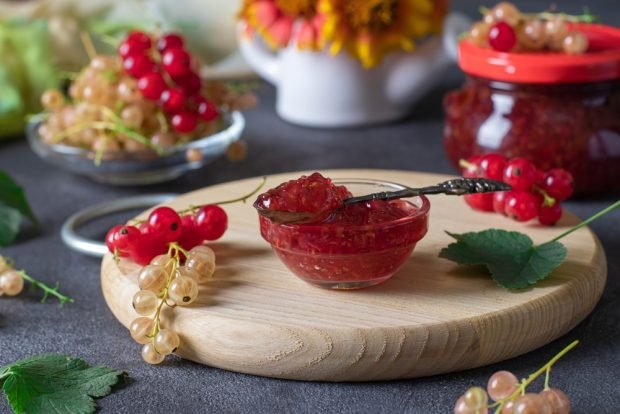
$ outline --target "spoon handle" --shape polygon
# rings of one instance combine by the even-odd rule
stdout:
[[[512,190],[511,186],[502,182],[481,178],[458,178],[443,182],[433,186],[418,188],[406,188],[402,190],[390,192],[380,192],[356,197],[352,197],[344,200],[345,205],[375,200],[386,200],[384,201],[417,196],[423,194],[436,194],[459,195]]]

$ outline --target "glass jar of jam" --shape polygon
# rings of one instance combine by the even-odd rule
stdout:
[[[573,174],[576,194],[584,195],[620,190],[620,30],[606,26],[581,23],[574,26],[589,38],[589,49],[585,54],[576,56],[557,53],[504,53],[477,46],[468,40],[462,41],[459,47],[459,65],[468,77],[462,89],[447,94],[444,101],[446,115],[444,131],[444,145],[448,158],[458,168],[459,160],[483,153],[498,152],[510,158],[519,156],[528,158],[542,170],[560,167],[568,170]]]

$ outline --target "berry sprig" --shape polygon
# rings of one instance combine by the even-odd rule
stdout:
[[[169,207],[159,207],[153,210],[145,221],[136,221],[135,225],[123,224],[112,227],[106,235],[105,241],[109,251],[119,257],[128,257],[138,264],[143,265],[149,264],[156,256],[166,253],[173,242],[181,249],[190,250],[206,241],[214,241],[220,238],[225,233],[228,223],[227,213],[219,206],[239,202],[244,202],[258,192],[263,187],[266,180],[263,178],[260,184],[250,193],[238,198],[197,206],[191,206],[178,212]]]
[[[552,225],[559,221],[562,215],[561,201],[568,199],[573,193],[574,185],[572,176],[568,171],[558,168],[543,172],[539,171],[532,162],[524,158],[516,158],[509,160],[499,154],[492,153],[479,156],[474,156],[460,161],[463,177],[480,177],[504,182],[512,186],[512,190],[507,192],[487,193],[468,195],[464,196],[465,200],[473,209],[490,212],[494,211],[522,222],[528,221],[538,217],[540,223],[544,225]]]
[[[454,408],[454,414],[488,414],[490,409],[495,409],[494,414],[516,414],[525,413],[548,414],[568,414],[570,410],[570,401],[566,394],[558,388],[549,388],[550,371],[554,364],[580,342],[575,340],[539,369],[520,382],[514,374],[506,370],[495,372],[489,379],[486,390],[481,387],[473,387],[468,389],[457,401]],[[544,389],[539,393],[526,393],[527,387],[543,374],[545,374]],[[489,404],[489,397],[496,402]]]
[[[138,343],[144,345],[141,352],[143,360],[150,364],[160,364],[167,355],[174,353],[180,344],[179,334],[168,328],[162,328],[161,319],[162,312],[165,307],[186,306],[194,302],[198,296],[198,284],[203,283],[212,278],[216,267],[215,260],[215,254],[212,249],[204,245],[199,245],[187,251],[175,243],[171,243],[167,253],[153,258],[148,266],[143,267],[139,274],[138,281],[140,289],[134,296],[132,304],[137,314],[141,316],[132,321],[129,328],[132,338]]]
[[[23,291],[24,285],[24,281],[30,282],[33,287],[40,289],[44,292],[41,302],[43,303],[47,300],[49,296],[53,296],[58,299],[61,307],[68,302],[75,302],[73,299],[59,292],[59,284],[57,283],[53,288],[47,285],[30,276],[23,270],[16,270],[11,260],[0,255],[0,295],[15,296],[19,295]]]
[[[572,29],[568,23],[586,22],[590,23],[597,19],[589,13],[579,16],[572,16],[562,13],[552,13],[548,12],[533,14],[522,14],[515,5],[509,2],[502,2],[490,9],[483,9],[483,20],[475,23],[470,30],[469,38],[474,44],[501,52],[512,52],[517,51],[526,52],[549,50],[574,55],[584,54],[588,49],[588,38],[576,29]]]

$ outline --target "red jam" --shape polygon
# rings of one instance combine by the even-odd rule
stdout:
[[[620,189],[620,83],[620,30],[609,26],[581,24],[575,27],[587,36],[590,46],[587,52],[580,56],[552,53],[502,53],[477,46],[466,40],[459,45],[459,64],[468,77],[462,88],[447,95],[444,101],[445,111],[444,145],[449,159],[457,168],[459,160],[484,153],[498,152],[509,158],[522,157],[529,158],[541,171],[559,167],[570,171],[574,177],[576,195],[609,192]]]
[[[278,256],[293,273],[311,283],[324,287],[343,289],[359,288],[383,282],[393,275],[408,259],[416,244],[427,233],[429,203],[426,198],[421,197],[414,200],[416,204],[405,200],[383,201],[375,201],[351,205],[338,209],[322,221],[310,224],[276,224],[264,216],[260,216],[260,228],[262,237],[270,243]],[[354,185],[364,193],[400,189],[398,188],[378,188],[376,182],[358,182]],[[334,186],[330,181],[323,184],[342,190],[347,188]],[[361,189],[366,185],[368,189]]]
[[[542,170],[562,168],[571,172],[575,179],[575,194],[602,193],[620,189],[620,94],[620,81],[590,84],[550,85],[537,85],[499,82],[470,76],[462,89],[448,94],[444,100],[445,112],[444,146],[450,160],[457,169],[459,160],[484,153],[498,152],[509,158],[526,157]]]
[[[309,176],[303,176],[296,180],[292,180],[284,183],[260,195],[255,203],[264,207],[275,211],[321,213],[330,213],[343,205],[343,200],[351,195],[345,187],[341,186],[336,186],[332,183],[331,179],[323,177],[320,173],[316,172]]]

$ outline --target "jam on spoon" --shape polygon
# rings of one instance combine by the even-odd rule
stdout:
[[[254,205],[260,215],[270,219],[273,223],[286,224],[300,224],[315,223],[327,220],[346,206],[380,200],[386,201],[426,194],[437,194],[458,195],[511,190],[508,184],[492,180],[477,178],[460,178],[451,180],[432,186],[420,188],[407,188],[399,191],[375,193],[363,196],[353,197],[346,187],[334,185],[330,179],[322,176],[319,172],[308,176],[303,176],[299,179],[286,182],[260,195]]]

